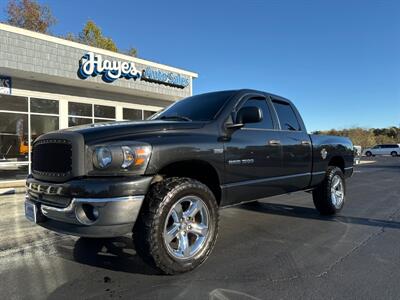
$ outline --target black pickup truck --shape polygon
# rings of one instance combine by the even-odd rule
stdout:
[[[353,173],[353,146],[349,139],[335,136],[309,135],[295,106],[286,98],[255,90],[237,90],[216,92],[193,96],[177,102],[145,121],[96,124],[57,131],[40,136],[33,144],[32,161],[32,173],[26,181],[27,191],[25,205],[25,213],[28,219],[50,230],[85,237],[114,237],[132,233],[136,250],[142,257],[165,273],[172,274],[188,271],[200,265],[210,255],[217,238],[219,208],[281,194],[302,190],[312,192],[315,207],[321,214],[330,215],[342,210],[345,200],[345,179]]]

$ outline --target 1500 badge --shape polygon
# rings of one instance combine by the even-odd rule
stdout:
[[[254,163],[254,159],[244,159],[240,160],[229,160],[228,163],[230,165],[237,165],[252,164]]]

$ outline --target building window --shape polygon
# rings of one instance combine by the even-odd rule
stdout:
[[[10,180],[23,179],[27,176],[29,168],[29,155],[31,143],[39,136],[50,131],[58,130],[59,126],[59,102],[56,100],[50,100],[33,98],[29,99],[24,97],[0,95],[0,180]],[[30,104],[30,114],[28,109]]]
[[[69,102],[68,105],[68,114],[70,115],[77,116],[81,116],[92,117],[93,115],[92,108],[92,104],[79,103],[75,102]]]
[[[24,112],[28,112],[28,99],[24,97],[19,97],[7,95],[0,95],[0,110],[13,111]]]
[[[27,149],[28,141],[28,115],[26,114],[12,113],[0,112],[0,163],[8,162],[27,161],[28,159],[28,147]]]
[[[101,122],[106,122],[115,121],[115,107],[111,106],[107,106],[101,105],[72,102],[68,102],[68,112],[69,116],[68,121],[68,125],[69,127]]]
[[[29,148],[28,99],[29,98],[6,95],[0,95],[0,180],[8,180],[25,179],[28,173],[29,155]]]
[[[98,105],[94,105],[94,117],[105,118],[111,119],[115,119],[115,107],[111,106]]]
[[[96,119],[95,118],[94,123],[102,123],[113,122],[116,120],[112,120],[100,119]]]
[[[31,98],[30,102],[31,108],[31,112],[40,113],[55,114],[59,114],[59,102],[56,100],[47,100],[43,99]]]
[[[84,125],[93,123],[92,118],[85,118],[73,117],[69,117],[68,120],[68,125],[69,127],[76,126]]]
[[[148,119],[149,117],[156,113],[157,112],[151,111],[146,111],[145,109],[144,114],[144,120]]]
[[[131,120],[135,121],[136,120],[142,120],[142,110],[135,109],[123,108],[123,119],[126,120]]]
[[[31,117],[31,140],[33,141],[38,137],[43,134],[48,132],[58,130],[59,128],[59,117],[57,116],[34,115],[33,115]]]

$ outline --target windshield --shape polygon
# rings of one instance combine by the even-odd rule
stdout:
[[[162,111],[154,115],[150,118],[151,120],[160,119],[171,120],[200,121],[209,121],[214,119],[217,114],[227,101],[236,91],[224,91],[222,92],[217,92],[207,93],[189,97],[182,100],[176,102]]]

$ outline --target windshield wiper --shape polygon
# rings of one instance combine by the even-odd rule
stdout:
[[[171,120],[175,120],[173,119],[178,120],[191,121],[193,120],[185,116],[176,115],[172,115],[170,116],[163,116],[158,119],[161,119],[166,120],[170,119]]]

